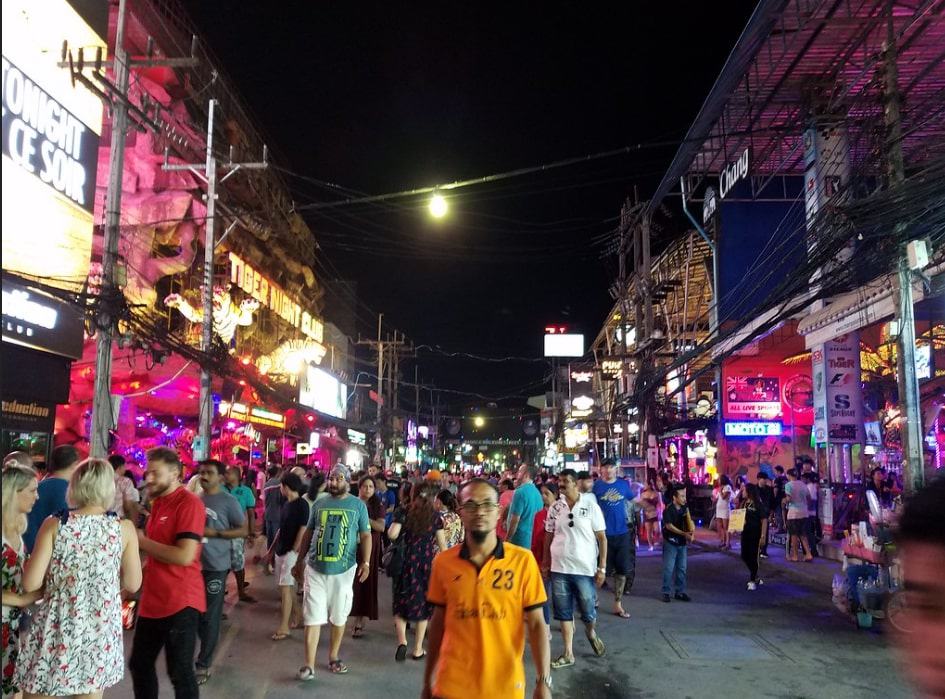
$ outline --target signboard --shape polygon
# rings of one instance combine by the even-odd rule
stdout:
[[[619,359],[606,359],[601,362],[601,372],[604,378],[612,380],[620,379],[623,371],[623,361]]]
[[[863,410],[860,377],[859,333],[851,333],[839,337],[813,349],[812,354],[815,411],[813,436],[815,443],[861,443],[863,439]]]
[[[249,406],[238,402],[230,403],[221,400],[219,410],[222,417],[245,422],[284,429],[286,424],[284,415],[258,406]]]
[[[748,177],[750,165],[750,148],[746,148],[736,161],[729,164],[721,170],[719,177],[719,195],[723,200],[726,196],[737,183]]]
[[[2,4],[2,263],[5,270],[63,280],[62,285],[79,283],[88,276],[93,234],[93,215],[98,151],[102,120],[102,104],[93,92],[72,84],[69,71],[57,66],[64,39],[71,46],[83,46],[86,56],[94,55],[95,47],[105,47],[105,43],[66,0],[5,0]]]
[[[28,402],[12,399],[2,401],[2,421],[5,429],[21,430],[31,432],[43,432],[52,433],[55,419],[55,404],[51,403],[32,401]]]
[[[352,444],[362,446],[366,444],[366,434],[362,432],[348,428],[347,433],[348,441]]]
[[[738,417],[760,419],[768,419],[780,416],[782,412],[779,377],[733,375],[726,378],[726,414]]]
[[[711,187],[707,187],[704,195],[702,216],[704,224],[708,224],[714,215],[717,209],[717,202],[715,190]]]
[[[291,325],[297,328],[305,335],[316,342],[322,343],[324,334],[323,322],[301,308],[300,304],[295,301],[278,285],[268,279],[231,251],[229,255],[231,274],[231,283],[237,286]]]
[[[564,334],[546,334],[544,337],[544,357],[580,357],[584,355],[584,334]]]
[[[76,359],[82,358],[84,325],[83,316],[78,308],[61,299],[23,284],[16,283],[6,274],[2,280],[2,341]]]
[[[300,381],[299,403],[327,415],[338,418],[344,418],[347,412],[347,387],[331,374],[316,367],[308,366]]]
[[[724,433],[726,437],[758,437],[781,436],[783,432],[783,427],[781,422],[777,421],[724,421]]]

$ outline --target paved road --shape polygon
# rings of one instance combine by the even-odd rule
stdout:
[[[555,673],[556,696],[578,699],[701,698],[720,699],[742,697],[859,699],[866,696],[914,697],[898,674],[886,636],[879,631],[859,631],[831,605],[829,581],[840,565],[825,560],[803,565],[785,563],[778,553],[761,568],[766,584],[753,594],[745,591],[746,570],[736,554],[718,552],[710,545],[697,545],[691,548],[689,571],[691,602],[664,604],[659,600],[660,553],[639,552],[637,577],[628,606],[633,618],[625,621],[607,613],[612,597],[602,592],[600,633],[609,647],[605,658],[596,659],[581,636],[576,642],[577,665]],[[421,662],[394,663],[395,639],[390,617],[369,624],[366,639],[346,638],[341,655],[352,670],[346,676],[334,676],[322,669],[327,661],[326,637],[323,633],[316,681],[307,684],[296,681],[293,674],[302,663],[301,634],[277,644],[267,638],[276,626],[277,597],[272,578],[249,573],[259,604],[229,606],[213,677],[201,692],[208,699],[278,699],[321,696],[381,699],[418,696],[422,674]],[[129,677],[106,696],[132,697]],[[388,585],[382,580],[382,611],[390,608]],[[174,696],[163,672],[161,698]],[[562,651],[557,632],[552,643],[553,657]],[[530,685],[534,675],[526,659]]]

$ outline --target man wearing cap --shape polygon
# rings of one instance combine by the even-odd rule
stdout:
[[[362,584],[369,576],[372,544],[370,522],[366,506],[359,498],[349,494],[349,472],[344,466],[336,465],[330,472],[328,480],[328,497],[316,501],[312,506],[310,516],[293,573],[298,580],[304,577],[303,621],[305,628],[305,663],[298,672],[298,680],[314,680],[315,658],[321,627],[330,621],[331,631],[328,670],[336,674],[344,674],[349,670],[339,657],[340,648],[353,600],[353,584],[355,573]],[[361,553],[360,564],[355,560],[360,549]]]

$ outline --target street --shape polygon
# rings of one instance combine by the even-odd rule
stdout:
[[[554,673],[556,697],[606,699],[705,697],[857,698],[869,696],[914,697],[894,666],[889,636],[884,630],[861,631],[832,606],[830,583],[840,564],[820,559],[804,564],[788,564],[774,545],[760,572],[766,583],[755,593],[745,590],[746,570],[737,553],[718,553],[712,534],[700,530],[698,543],[690,548],[688,584],[692,603],[660,602],[660,552],[639,549],[636,580],[627,607],[633,618],[624,622],[609,613],[612,597],[605,589],[601,596],[600,634],[608,646],[606,656],[597,660],[578,630],[575,642],[577,665]],[[394,662],[394,627],[389,615],[368,625],[365,639],[352,639],[349,632],[342,647],[342,657],[352,670],[341,677],[327,672],[327,633],[322,634],[315,681],[301,684],[293,677],[302,660],[302,631],[282,643],[268,640],[275,627],[278,604],[273,578],[255,575],[251,565],[246,570],[259,604],[231,606],[231,594],[212,678],[201,689],[204,698],[276,699],[311,696],[358,697],[417,697],[421,688],[422,662]],[[112,697],[132,697],[130,675],[106,695]],[[389,584],[385,578],[380,584],[382,616],[390,607]],[[161,698],[174,696],[160,660]],[[556,631],[552,641],[552,657],[561,652],[560,634]],[[525,658],[530,687],[534,676],[529,658]],[[126,637],[126,654],[130,652],[131,634]]]

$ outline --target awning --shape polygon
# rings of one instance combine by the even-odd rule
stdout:
[[[824,309],[814,312],[799,322],[797,333],[805,337],[805,344],[808,349],[821,344],[845,333],[854,331],[895,315],[897,274],[890,274],[879,278],[854,291],[838,297]],[[923,282],[919,280],[913,283],[914,304],[925,298]],[[945,269],[945,263],[928,268],[926,272],[930,277]]]

